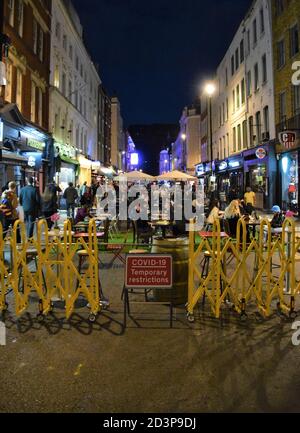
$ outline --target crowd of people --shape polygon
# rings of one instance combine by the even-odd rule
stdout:
[[[54,216],[58,214],[62,199],[64,199],[68,217],[76,222],[82,221],[85,217],[89,215],[89,210],[95,203],[96,193],[100,183],[88,186],[86,181],[80,186],[75,187],[71,181],[68,186],[64,191],[53,181],[47,184],[43,192],[41,193],[33,178],[29,177],[26,181],[26,185],[21,189],[17,195],[17,184],[13,181],[7,183],[2,189],[2,193],[0,199],[0,220],[3,230],[3,237],[5,237],[10,227],[12,227],[17,220],[23,219],[26,226],[26,234],[28,238],[33,237],[35,224],[37,220],[42,218],[46,220],[50,231],[55,223]],[[20,239],[20,235],[17,231],[18,242]]]
[[[256,195],[249,186],[247,187],[243,199],[237,198],[233,196],[227,207],[222,212],[219,200],[212,196],[206,215],[206,230],[212,230],[214,224],[216,219],[220,219],[222,228],[229,233],[232,237],[236,237],[238,221],[242,218],[249,221],[251,219],[255,221],[260,221],[256,209]],[[284,222],[285,218],[293,217],[295,215],[291,212],[284,213],[278,205],[274,205],[271,210],[273,215],[270,223],[272,228],[281,228]]]

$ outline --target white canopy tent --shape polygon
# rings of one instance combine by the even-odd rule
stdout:
[[[131,171],[133,172],[126,173],[118,176],[113,179],[116,181],[122,181],[133,182],[144,181],[151,182],[155,181],[155,177],[139,171]]]
[[[189,175],[185,173],[176,170],[164,174],[156,178],[157,181],[184,181],[188,182],[191,181],[197,181],[197,178]]]

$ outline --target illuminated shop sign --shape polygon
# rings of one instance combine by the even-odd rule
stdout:
[[[39,141],[34,139],[28,138],[27,141],[27,145],[38,150],[44,151],[43,150],[45,147],[45,142]]]
[[[291,131],[284,131],[279,134],[279,140],[281,144],[285,149],[289,150],[294,148],[296,143],[296,133]]]
[[[223,171],[227,169],[228,167],[228,163],[225,161],[224,161],[220,163],[219,166],[219,171]]]
[[[241,165],[240,161],[230,161],[229,163],[229,167],[232,168],[237,168],[241,166]]]
[[[133,166],[138,166],[139,164],[139,157],[138,153],[131,153],[130,158],[130,164]]]
[[[210,163],[206,164],[205,168],[205,172],[209,172],[212,171],[212,165],[213,164]]]
[[[61,156],[64,156],[72,159],[76,159],[76,152],[75,148],[69,145],[61,143],[55,142],[55,147],[57,147],[59,148],[59,152]]]
[[[196,167],[196,175],[199,176],[203,175],[205,173],[204,166],[203,164],[198,164]]]
[[[264,159],[267,155],[267,151],[263,148],[258,148],[256,151],[256,157],[259,159]]]

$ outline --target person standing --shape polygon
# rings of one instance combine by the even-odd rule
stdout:
[[[246,192],[244,196],[245,207],[248,214],[249,215],[251,215],[254,210],[256,203],[256,195],[249,186],[246,188]]]
[[[51,217],[58,212],[57,193],[57,189],[56,185],[51,183],[47,185],[43,194],[42,195],[42,212],[47,221],[47,224],[50,231],[54,223],[51,221]]]
[[[86,193],[87,187],[87,183],[86,180],[80,188],[79,194],[80,198],[81,199],[84,195]]]
[[[78,193],[72,182],[70,182],[68,187],[65,191],[63,197],[66,201],[67,207],[67,215],[70,219],[70,217],[74,220],[75,215],[75,211],[76,201],[78,198]]]
[[[34,186],[34,180],[32,177],[28,177],[27,186],[23,187],[20,192],[20,204],[23,208],[24,212],[24,221],[25,219],[27,237],[32,239],[34,231],[34,224],[37,217],[40,205],[40,199],[38,191]]]

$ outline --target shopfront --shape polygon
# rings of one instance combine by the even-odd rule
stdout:
[[[228,159],[228,168],[229,188],[229,192],[227,198],[228,201],[235,196],[235,197],[242,198],[244,194],[244,189],[245,191],[244,184],[245,181],[244,176],[244,162],[243,155],[239,154]],[[232,195],[229,194],[232,193]]]
[[[225,160],[224,161],[220,161],[217,165],[217,169],[216,171],[217,175],[217,179],[216,181],[218,194],[220,202],[221,207],[223,210],[226,204],[229,191],[230,187],[230,184],[228,170],[228,162],[229,161]]]
[[[284,131],[279,136],[280,143],[276,146],[276,150],[278,161],[279,183],[279,203],[281,203],[282,209],[286,211],[290,210],[299,215],[299,178],[300,156],[300,133],[292,131]]]
[[[276,202],[276,185],[277,163],[275,153],[274,143],[269,143],[246,151],[244,153],[244,169],[246,178],[245,181],[245,188],[250,186],[256,195],[256,209],[269,211]]]
[[[92,161],[87,159],[83,155],[79,155],[78,157],[79,169],[78,183],[80,186],[84,184],[86,181],[88,186],[91,186],[92,182]]]
[[[56,156],[59,155],[60,160],[59,167],[55,168],[57,169],[56,178],[56,182],[60,187],[63,191],[67,188],[70,181],[75,187],[77,178],[79,164],[76,158],[76,149],[69,145],[55,142]]]
[[[1,135],[0,140],[0,145],[2,149],[2,158],[0,158],[0,176],[1,186],[5,185],[12,180],[16,181],[18,189],[25,185],[26,178],[33,177],[36,185],[39,186],[41,193],[48,180],[51,163],[48,157],[51,153],[51,147],[53,147],[53,142],[51,137],[43,131],[30,124],[23,118],[16,105],[12,104],[7,104],[0,112]]]

